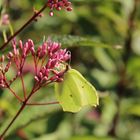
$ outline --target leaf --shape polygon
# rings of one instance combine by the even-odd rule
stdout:
[[[82,76],[79,72],[74,69],[69,69],[65,75],[64,76],[64,81],[60,83],[56,83],[55,86],[55,90],[56,96],[58,100],[64,111],[75,112],[81,111],[80,110],[81,108],[87,105],[95,106],[98,105],[98,96],[95,88]]]
[[[137,105],[132,105],[132,106],[128,108],[127,113],[130,114],[137,116],[140,116],[140,104],[135,104]]]
[[[111,46],[107,44],[103,43],[97,38],[95,36],[95,38],[88,36],[90,37],[84,37],[72,35],[58,35],[60,36],[56,35],[52,35],[51,38],[52,40],[57,42],[61,42],[62,46],[73,47],[73,46],[84,47],[86,46],[93,47],[109,48],[111,48]]]
[[[111,45],[106,44],[100,41],[99,38],[95,37],[86,36],[84,37],[73,35],[53,35],[49,37],[54,41],[59,42],[60,42],[64,48],[67,47],[67,48],[72,47],[78,46],[79,47],[91,47],[91,48],[95,47],[102,48],[106,48],[110,49],[112,48]],[[7,53],[11,50],[11,47],[10,46],[5,48],[1,51],[0,50],[0,55]],[[40,43],[35,46],[37,46],[41,44],[43,42],[41,41]]]
[[[97,137],[89,135],[85,136],[74,136],[68,140],[116,140],[114,138],[108,137]]]
[[[32,107],[26,107],[24,110],[16,120],[12,126],[9,130],[7,134],[6,134],[7,136],[12,133],[16,131],[21,128],[24,128],[34,122],[34,123],[44,118],[50,117],[49,116],[53,113],[59,111],[59,107],[55,105],[53,106],[49,106],[48,108],[40,106]],[[12,116],[9,116],[4,122],[2,126],[0,126],[0,134],[2,133],[12,119]],[[38,132],[38,129],[37,130]]]

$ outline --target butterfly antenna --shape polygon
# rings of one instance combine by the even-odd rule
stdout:
[[[70,67],[71,60],[71,56],[70,59],[68,60],[68,64]],[[68,55],[72,56],[71,55],[71,52],[69,51],[68,50]]]

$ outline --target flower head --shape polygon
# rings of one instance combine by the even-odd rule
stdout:
[[[60,81],[60,79],[62,79],[64,73],[66,68],[66,63],[71,57],[70,53],[65,49],[59,49],[61,48],[61,44],[56,42],[52,42],[49,38],[48,41],[44,42],[41,46],[40,45],[37,51],[37,57],[40,59],[46,58],[47,60],[37,73],[35,77],[36,77],[37,80],[42,80],[42,79],[44,76],[46,81],[52,80],[50,81]],[[44,82],[44,79],[43,80]]]
[[[63,80],[63,76],[66,70],[67,62],[71,57],[71,54],[65,49],[61,49],[61,44],[56,42],[54,42],[49,39],[41,44],[36,50],[34,43],[31,39],[28,39],[24,44],[20,39],[19,44],[15,41],[17,40],[13,40],[12,44],[13,50],[10,51],[6,56],[6,58],[3,54],[0,58],[0,87],[5,87],[15,81],[17,77],[24,74],[24,68],[25,70],[28,63],[27,62],[27,58],[30,54],[32,56],[33,68],[31,72],[34,74],[34,78],[37,83],[41,85],[43,84],[43,85],[49,82],[58,82]],[[16,67],[16,73],[14,78],[8,81],[6,77],[6,73],[10,70],[10,68],[14,66],[15,69]]]
[[[62,9],[66,9],[68,11],[72,11],[71,2],[68,1],[70,0],[48,0],[47,5],[50,9],[50,16],[53,16],[53,10],[55,9],[59,11]]]

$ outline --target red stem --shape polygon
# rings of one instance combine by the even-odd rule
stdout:
[[[21,79],[23,91],[25,101],[26,99],[26,92],[24,82],[22,74],[20,77]]]
[[[7,127],[3,132],[0,137],[0,140],[3,140],[3,138],[6,133],[10,127],[19,115],[25,107],[26,106],[26,102],[24,102],[19,110],[15,116],[12,120]]]
[[[15,97],[21,102],[23,102],[23,100],[11,89],[8,85],[8,88]]]
[[[12,125],[16,119],[20,114],[22,112],[26,105],[34,105],[32,104],[37,105],[36,103],[31,104],[33,103],[28,103],[28,102],[30,98],[35,92],[41,88],[41,87],[40,85],[37,89],[36,86],[36,85],[35,83],[32,90],[28,96],[25,100],[26,101],[22,101],[23,104],[22,105],[12,120],[3,132],[0,136],[0,140],[3,140],[3,138],[8,130]],[[52,104],[56,104],[59,102],[53,102],[51,103],[47,103],[46,105],[49,104],[47,105]],[[48,84],[50,83],[52,82],[48,82]],[[43,103],[41,104],[43,105]],[[45,102],[44,104],[45,106]]]
[[[47,56],[45,56],[42,60],[40,68],[44,65],[43,64],[47,58]]]
[[[35,20],[38,15],[39,17],[39,15],[42,11],[46,9],[47,5],[47,3],[45,3],[43,7],[30,18],[22,27],[18,30],[9,38],[8,38],[7,42],[6,42],[0,47],[0,51],[4,49],[12,39],[16,37],[21,31],[33,21]]]
[[[12,125],[17,118],[23,110],[25,108],[26,104],[30,98],[33,94],[34,92],[34,87],[31,92],[23,103],[22,105],[12,120],[3,132],[0,136],[0,140],[3,140],[4,135],[5,135],[8,130]]]
[[[7,83],[6,78],[4,80],[7,87],[16,98],[21,102],[23,102],[23,100],[11,89],[9,84]],[[4,72],[3,75],[5,76]]]
[[[34,54],[33,58],[35,67],[35,75],[37,75],[37,67],[36,58]]]
[[[47,105],[58,104],[60,102],[50,102],[46,103],[27,103],[25,104],[31,106],[38,105]]]

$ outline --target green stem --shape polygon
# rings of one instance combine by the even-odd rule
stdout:
[[[4,42],[7,42],[7,39],[6,30],[3,30],[3,34]]]
[[[9,26],[10,32],[12,36],[14,35],[14,31],[12,26],[10,22],[9,21]]]

